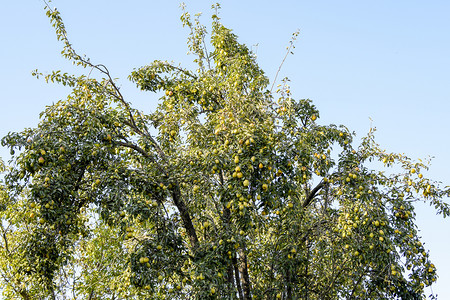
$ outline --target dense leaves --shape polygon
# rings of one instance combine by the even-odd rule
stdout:
[[[58,71],[45,75],[35,72],[37,77],[71,86],[69,97],[45,108],[38,127],[9,134],[1,140],[13,155],[1,188],[2,235],[0,252],[3,292],[8,299],[55,299],[59,297],[95,299],[423,299],[425,287],[436,281],[436,269],[420,239],[414,220],[414,201],[428,201],[444,218],[450,211],[443,199],[450,191],[422,175],[428,164],[413,161],[403,155],[385,152],[374,142],[374,129],[357,145],[347,127],[318,124],[319,112],[310,99],[294,100],[286,78],[273,93],[269,88],[269,81],[257,64],[255,55],[227,28],[221,24],[215,4],[210,36],[204,26],[184,12],[181,21],[190,31],[188,46],[199,69],[192,71],[164,61],[156,61],[133,71],[129,78],[142,90],[163,93],[156,110],[150,113],[138,111],[125,99],[105,66],[94,64],[76,53],[69,42],[59,12],[45,7],[59,40],[64,43],[63,56],[99,75],[100,79],[84,76],[72,76]]]

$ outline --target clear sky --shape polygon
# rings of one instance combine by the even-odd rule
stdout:
[[[287,59],[279,78],[289,77],[294,98],[311,98],[320,110],[320,123],[344,124],[361,138],[372,125],[378,128],[377,138],[382,147],[390,151],[405,153],[413,158],[435,157],[427,176],[450,185],[449,125],[450,101],[450,1],[387,0],[371,1],[328,0],[306,1],[225,0],[222,4],[221,17],[224,24],[233,29],[240,39],[257,52],[258,62],[272,80],[285,53],[291,34],[299,28],[300,32],[294,55]],[[178,1],[155,1],[133,0],[125,1],[87,0],[69,1],[55,0],[52,5],[61,11],[72,43],[79,52],[87,54],[94,62],[107,65],[114,77],[119,78],[123,94],[138,107],[149,112],[155,107],[157,95],[137,91],[126,79],[132,69],[146,64],[156,59],[167,59],[189,66],[193,57],[186,56],[186,29],[182,28],[179,18],[181,12]],[[39,114],[45,106],[65,97],[69,90],[31,77],[31,71],[37,68],[44,73],[59,69],[69,72],[81,73],[60,57],[62,47],[57,41],[43,10],[43,3],[39,0],[3,1],[0,12],[0,137],[11,131],[19,131],[26,127],[36,126]],[[426,204],[417,207],[417,223],[440,276],[432,290],[443,299],[450,299],[450,220],[439,217]],[[187,9],[193,13],[204,12],[203,21],[208,24],[212,1],[186,1]],[[8,159],[8,151],[0,147],[0,157]]]

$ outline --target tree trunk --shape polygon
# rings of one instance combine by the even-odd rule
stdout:
[[[292,278],[291,272],[292,271],[288,270],[287,277],[287,284],[286,299],[288,300],[292,300],[292,282],[291,284]]]
[[[240,247],[238,251],[239,257],[239,270],[241,275],[241,279],[243,291],[243,295],[245,300],[250,300],[251,298],[250,292],[251,290],[250,282],[247,264],[246,248],[245,244]]]
[[[196,248],[198,247],[199,241],[188,210],[182,198],[180,190],[178,185],[176,184],[172,192],[172,195],[175,206],[177,207],[181,217],[185,229],[188,236],[190,240],[191,247]]]
[[[239,297],[239,299],[245,299],[244,296],[241,286],[240,279],[240,274],[239,272],[237,259],[235,253],[233,257],[233,262],[235,277],[236,286],[238,291]]]

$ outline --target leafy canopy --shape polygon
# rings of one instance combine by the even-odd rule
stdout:
[[[36,128],[29,128],[19,133],[10,133],[2,139],[2,145],[10,148],[13,156],[5,174],[0,193],[1,223],[0,271],[4,295],[9,299],[58,299],[62,297],[94,299],[423,299],[425,287],[437,280],[436,269],[421,241],[414,220],[415,201],[426,201],[445,217],[449,215],[449,206],[442,200],[450,191],[422,175],[429,165],[398,154],[385,152],[374,142],[374,129],[357,145],[347,127],[319,124],[319,111],[309,99],[294,100],[286,79],[273,92],[254,55],[219,19],[219,4],[213,6],[211,33],[195,18],[184,12],[180,20],[189,30],[188,46],[199,69],[193,71],[166,61],[156,61],[133,71],[129,78],[142,90],[163,93],[154,112],[139,112],[122,94],[106,67],[77,54],[70,43],[59,12],[46,6],[46,12],[59,40],[64,44],[62,55],[88,71],[89,75],[75,76],[58,71],[45,75],[35,71],[34,75],[73,88],[67,98],[46,107]]]

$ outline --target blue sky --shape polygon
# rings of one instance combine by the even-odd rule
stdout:
[[[282,60],[292,33],[300,28],[300,35],[296,44],[295,54],[287,59],[279,78],[289,77],[294,98],[311,98],[320,110],[320,123],[344,124],[362,137],[372,125],[377,127],[377,140],[386,150],[404,153],[413,158],[435,157],[430,170],[426,175],[450,185],[449,131],[450,93],[450,1],[319,1],[245,1],[227,0],[222,3],[221,17],[224,24],[233,29],[240,39],[256,51],[260,65],[272,80]],[[81,53],[87,54],[93,61],[107,65],[114,77],[120,78],[123,93],[138,107],[149,112],[155,107],[157,95],[137,91],[126,79],[131,71],[156,59],[165,59],[190,66],[192,57],[186,56],[186,29],[182,28],[179,18],[181,12],[178,1],[145,1],[141,0],[119,1],[92,0],[64,1],[60,0],[52,2],[61,12],[74,47]],[[37,0],[3,2],[0,14],[0,90],[0,135],[37,125],[39,113],[45,106],[65,97],[69,90],[31,77],[31,71],[36,68],[43,72],[61,69],[68,72],[82,72],[60,57],[61,45],[57,41],[43,10],[43,3]],[[433,290],[442,299],[450,299],[450,268],[449,243],[450,221],[440,218],[426,205],[419,205],[417,221],[423,237],[440,276]],[[211,1],[186,1],[187,8],[191,13],[204,12],[203,21],[208,24]],[[0,157],[8,159],[8,151],[0,147]]]

